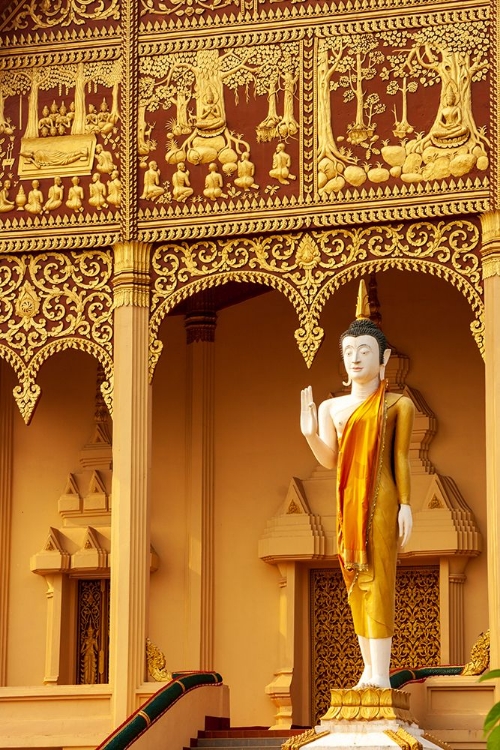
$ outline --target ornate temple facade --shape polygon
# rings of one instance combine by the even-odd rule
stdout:
[[[336,559],[334,473],[317,467],[298,426],[299,390],[311,382],[318,401],[343,389],[337,339],[353,318],[358,279],[369,281],[372,314],[391,341],[390,385],[413,399],[417,414],[410,453],[415,534],[399,560],[394,668],[464,665],[480,633],[490,630],[491,665],[500,668],[500,250],[498,84],[498,3],[480,0],[0,0],[0,748],[93,748],[159,687],[148,654],[158,648],[169,671],[218,670],[230,688],[233,725],[310,726],[324,711],[330,687],[352,684],[360,663]],[[415,704],[455,748],[485,748],[480,722],[493,700],[493,687],[479,688],[476,677],[456,675],[415,695]]]

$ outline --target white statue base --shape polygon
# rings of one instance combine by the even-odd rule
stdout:
[[[283,747],[287,747],[291,750],[299,750],[302,746],[307,745],[307,750],[335,750],[339,748],[368,748],[372,750],[384,750],[388,748],[403,748],[407,750],[436,750],[440,749],[451,750],[450,746],[426,734],[411,717],[409,705],[410,701],[409,693],[392,689],[362,688],[364,689],[332,689],[331,694],[331,704],[320,725],[299,736],[290,739]]]

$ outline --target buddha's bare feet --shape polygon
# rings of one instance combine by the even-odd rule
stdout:
[[[374,675],[365,683],[364,687],[372,687],[382,689],[391,688],[390,681],[388,677],[380,675]]]
[[[371,684],[372,679],[371,674],[371,668],[365,667],[358,683],[355,685],[353,689],[363,689],[367,687]]]

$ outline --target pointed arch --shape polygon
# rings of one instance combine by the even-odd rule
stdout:
[[[306,363],[310,367],[325,334],[320,325],[320,317],[326,301],[343,284],[362,275],[391,268],[427,273],[437,276],[454,285],[466,298],[473,312],[472,333],[483,355],[483,294],[480,251],[480,232],[477,220],[452,218],[447,221],[432,221],[312,230],[297,233],[175,243],[158,246],[153,253],[151,273],[152,285],[149,352],[149,370],[151,380],[163,346],[157,334],[162,320],[175,305],[198,292],[233,281],[258,283],[280,291],[292,304],[300,321],[294,336]]]
[[[56,353],[70,349],[82,351],[95,357],[103,367],[105,378],[101,386],[101,390],[104,400],[112,416],[113,385],[113,364],[112,357],[103,348],[91,341],[79,338],[69,338],[59,339],[46,345],[27,363],[14,351],[10,347],[0,343],[0,357],[8,362],[12,367],[18,379],[18,383],[13,390],[14,399],[26,424],[30,423],[41,394],[41,389],[37,382],[37,377],[43,363]]]
[[[299,318],[300,326],[295,333],[295,337],[298,342],[304,341],[306,346],[312,347],[312,341],[317,341],[314,351],[318,349],[324,334],[324,330],[311,320],[307,309],[293,285],[277,276],[261,271],[237,271],[217,274],[213,276],[206,276],[191,282],[174,292],[159,304],[150,320],[149,353],[149,376],[152,383],[155,369],[162,352],[163,344],[158,337],[158,333],[161,323],[168,313],[181,302],[197,293],[218,287],[230,282],[249,283],[259,284],[276,290],[283,294],[293,306]]]

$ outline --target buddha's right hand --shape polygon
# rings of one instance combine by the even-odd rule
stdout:
[[[317,409],[313,399],[312,387],[309,386],[301,391],[301,407],[300,426],[302,434],[307,438],[317,434],[318,428],[318,424]]]

